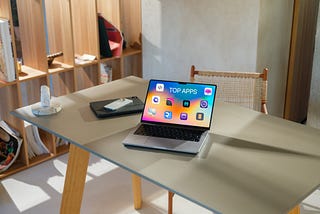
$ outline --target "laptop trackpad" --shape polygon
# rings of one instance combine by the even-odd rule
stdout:
[[[160,148],[169,149],[173,149],[178,147],[185,143],[187,141],[181,140],[172,139],[164,138],[166,139],[162,138],[152,137],[147,137],[145,144],[150,146],[151,145]]]

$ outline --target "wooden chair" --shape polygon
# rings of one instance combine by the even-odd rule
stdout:
[[[190,81],[192,82],[213,83],[217,85],[217,91],[216,100],[232,103],[238,104],[245,107],[268,114],[266,103],[267,103],[267,78],[268,70],[266,67],[263,71],[263,73],[241,72],[231,71],[233,72],[223,71],[204,71],[196,70],[194,65],[192,64],[190,74]],[[172,214],[173,206],[173,199],[174,193],[168,191],[168,214]]]

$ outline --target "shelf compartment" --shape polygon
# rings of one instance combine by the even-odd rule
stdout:
[[[134,55],[142,54],[142,50],[140,49],[126,48],[127,49],[123,50],[122,56],[125,57],[129,56]]]
[[[70,70],[68,71],[56,73],[51,74],[49,78],[50,78],[50,82],[52,83],[52,90],[51,94],[54,96],[58,96],[65,95],[71,93],[75,91],[75,83],[74,70]]]
[[[123,60],[123,71],[122,76],[128,76],[132,75],[140,77],[142,77],[142,54],[137,54],[133,55],[129,55],[121,60]]]
[[[0,180],[5,177],[9,176],[18,172],[24,170],[28,168],[26,164],[22,162],[17,159],[10,167],[10,168],[5,171],[1,173],[0,174]]]
[[[49,160],[53,158],[53,154],[51,153],[47,153],[49,154],[44,154],[36,156],[30,159],[29,160],[29,167],[34,166],[43,162]]]
[[[40,101],[40,91],[41,85],[49,85],[48,83],[47,76],[41,76],[43,77],[39,77],[36,79],[31,79],[28,81],[21,82],[20,87],[20,91],[22,98],[22,104],[23,106],[30,105],[36,103]]]
[[[92,61],[83,61],[83,62],[79,64],[75,64],[75,67],[79,68],[80,67],[84,67],[92,65],[94,65],[98,64],[98,60],[94,60]]]
[[[74,63],[74,55],[72,26],[71,19],[71,15],[70,0],[45,0],[46,24],[48,35],[48,47],[50,54],[59,52],[63,52],[63,55],[55,59],[54,64],[61,65],[61,68],[68,69],[66,68],[73,67]],[[58,72],[62,70],[56,69],[49,67],[49,72]]]
[[[97,16],[97,12],[96,8],[97,8],[96,0],[70,0],[71,4],[72,24],[73,35],[74,45],[74,51],[75,55],[79,55],[88,54],[96,56],[99,56],[99,42]]]
[[[91,65],[82,67],[77,67],[75,68],[76,84],[76,90],[80,90],[94,86],[99,84],[99,73],[98,64],[93,64],[95,65]]]
[[[119,58],[115,59],[117,60],[105,61],[101,61],[101,63],[107,65],[112,69],[112,74],[111,72],[112,78],[112,80],[120,79],[122,75],[121,74],[121,59]]]
[[[21,68],[21,72],[19,74],[19,81],[25,81],[38,78],[45,77],[47,74],[48,73],[40,70],[38,70],[33,68],[25,65],[22,65]]]
[[[21,41],[22,54],[24,65],[31,67],[35,69],[43,71],[47,71],[48,67],[47,59],[46,55],[46,46],[44,22],[43,1],[35,0],[17,0],[17,5],[19,21],[19,26]]]
[[[67,145],[63,145],[56,147],[56,155],[61,155],[67,153],[68,153],[70,145],[69,144]]]
[[[141,0],[129,0],[131,1],[125,0],[119,0],[120,2],[120,9],[121,31],[123,32],[125,39],[127,42],[127,47],[129,47],[132,43],[140,41],[139,40],[139,38],[142,31],[141,12]]]
[[[54,60],[50,67],[49,67],[48,71],[50,74],[64,72],[68,71],[73,69],[74,66],[69,64],[66,64],[62,62],[56,61]]]

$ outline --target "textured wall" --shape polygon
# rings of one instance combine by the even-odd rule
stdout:
[[[282,116],[288,58],[292,11],[292,0],[269,0],[273,3],[267,4],[268,0],[187,0],[142,0],[143,59],[143,77],[147,79],[152,78],[157,78],[181,80],[188,80],[190,67],[194,63],[196,67],[220,70],[232,70],[253,71],[260,70],[267,65],[271,71],[269,81],[269,102],[268,107],[271,114]]]
[[[168,78],[173,79],[188,80],[188,76],[191,64],[195,64],[204,68],[221,69],[237,69],[250,71],[255,69],[256,59],[259,6],[259,1],[253,0],[244,0],[240,1],[226,0],[142,0],[143,19],[143,59],[144,65],[143,69],[145,78]]]
[[[320,59],[320,11],[319,9],[318,15],[317,26],[317,30],[315,42],[315,50],[313,63],[313,67],[311,85],[308,114],[307,123],[309,125],[318,128],[320,128]]]
[[[294,0],[261,0],[260,3],[259,30],[258,38],[257,61],[257,70],[261,72],[264,67],[268,67],[270,71],[268,77],[269,82],[268,93],[268,104],[267,104],[269,112],[274,115],[281,116],[283,115],[287,78],[290,44],[292,20],[293,8],[293,4]]]

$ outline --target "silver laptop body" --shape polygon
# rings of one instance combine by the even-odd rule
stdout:
[[[217,86],[212,84],[194,83],[172,81],[160,80],[150,80],[146,95],[144,109],[142,113],[140,122],[129,134],[122,143],[126,146],[131,146],[149,148],[187,153],[196,154],[199,152],[207,140],[212,118]],[[186,134],[179,138],[180,134],[171,133],[172,130],[181,132]],[[155,129],[152,133],[143,131],[147,128]],[[192,134],[189,138],[189,133],[197,132],[196,141]],[[167,135],[167,132],[162,133],[157,129],[169,131],[171,135]]]

